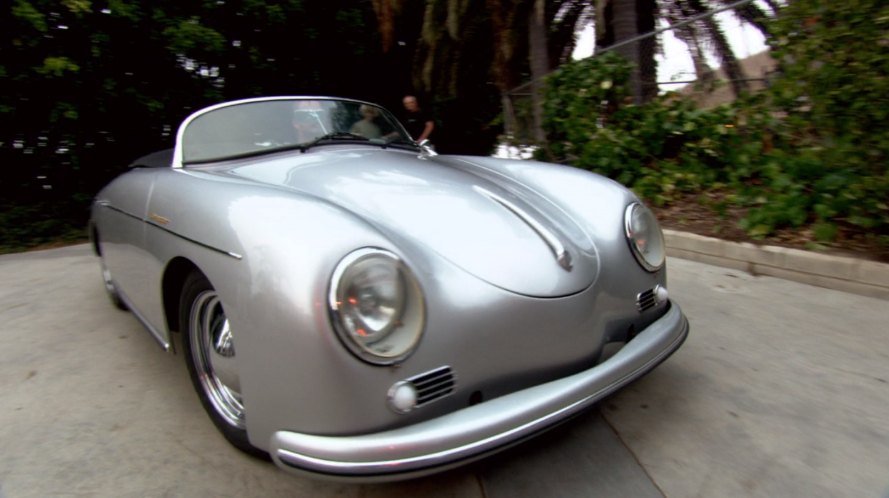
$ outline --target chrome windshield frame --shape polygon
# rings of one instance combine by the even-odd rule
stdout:
[[[184,139],[186,130],[192,122],[205,115],[221,109],[240,105],[263,102],[286,101],[296,102],[301,101],[320,101],[343,102],[355,105],[367,105],[379,108],[395,118],[393,114],[383,107],[371,102],[353,99],[325,96],[273,96],[271,97],[257,97],[224,102],[206,107],[196,111],[183,120],[177,131],[171,168],[176,169],[181,169],[185,168],[184,151]],[[394,126],[405,138],[410,136],[397,118],[391,121]]]

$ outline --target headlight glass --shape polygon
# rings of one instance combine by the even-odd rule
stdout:
[[[665,242],[660,227],[652,211],[640,203],[636,202],[628,206],[625,212],[625,225],[626,235],[633,254],[641,265],[647,270],[653,272],[663,267],[665,260]]]
[[[424,324],[425,312],[421,290],[413,275],[399,258],[391,252],[374,248],[364,248],[349,254],[337,266],[332,277],[329,295],[329,303],[334,329],[347,348],[363,360],[376,364],[392,364],[403,360],[412,352],[421,337]]]

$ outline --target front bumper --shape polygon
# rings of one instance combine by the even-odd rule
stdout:
[[[378,481],[404,479],[437,472],[464,464],[519,442],[559,423],[648,372],[678,349],[688,335],[689,325],[679,307],[671,303],[670,309],[660,318],[642,331],[616,354],[601,364],[576,374],[509,394],[424,422],[383,432],[353,436],[320,436],[278,430],[271,438],[270,453],[274,461],[283,469],[348,480]]]

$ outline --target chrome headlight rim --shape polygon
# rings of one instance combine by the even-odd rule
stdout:
[[[340,342],[356,357],[370,364],[384,366],[402,363],[414,352],[422,337],[425,326],[425,300],[418,282],[403,260],[393,252],[375,247],[365,247],[354,251],[345,256],[336,266],[331,277],[328,299],[328,308],[333,328]],[[356,321],[362,321],[357,303],[344,298],[344,293],[349,287],[350,270],[370,260],[374,260],[390,265],[390,269],[396,272],[404,295],[403,307],[395,312],[391,321],[386,328],[390,329],[376,341],[370,342],[360,338],[355,327]],[[394,352],[383,352],[373,349],[375,345],[385,340],[389,341],[382,346],[394,347]]]
[[[659,224],[653,212],[645,205],[637,201],[628,205],[625,211],[624,218],[624,227],[626,239],[637,262],[648,272],[656,272],[664,267],[666,260],[666,246],[663,234]],[[637,210],[642,210],[642,214],[650,218],[650,222],[647,234],[650,240],[654,240],[660,247],[659,251],[660,255],[654,260],[649,260],[650,255],[641,249],[637,241],[638,234],[634,226],[634,216]]]

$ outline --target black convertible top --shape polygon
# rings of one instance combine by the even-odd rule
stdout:
[[[170,148],[148,154],[133,161],[128,167],[132,168],[146,167],[151,168],[168,168],[172,166],[173,154],[173,149]]]

